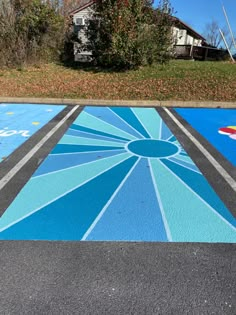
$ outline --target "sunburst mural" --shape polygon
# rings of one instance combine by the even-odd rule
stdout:
[[[86,107],[35,173],[0,219],[0,239],[76,240],[172,241],[179,242],[236,242],[236,220],[218,197],[200,171],[167,127],[155,109],[150,108]]]

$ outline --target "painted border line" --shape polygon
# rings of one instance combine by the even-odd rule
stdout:
[[[181,130],[195,145],[199,150],[207,159],[230,186],[236,193],[236,182],[231,176],[218,162],[202,145],[184,126],[171,112],[168,108],[163,107],[163,109],[166,113],[176,124]]]
[[[67,120],[70,116],[72,116],[75,111],[81,106],[77,105],[73,107],[67,115],[52,129],[29,151],[10,171],[0,180],[0,189],[1,191],[4,187],[18,172],[34,155],[53,135]]]

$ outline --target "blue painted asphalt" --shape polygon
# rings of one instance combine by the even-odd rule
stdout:
[[[27,104],[0,104],[0,162],[7,158],[12,152],[27,140],[41,128],[45,125],[60,112],[66,107],[64,106],[59,106]]]
[[[199,242],[236,242],[236,220],[217,195],[194,163],[165,124],[154,108],[126,108],[86,107],[15,199],[2,216],[0,220],[0,240],[101,240]]]
[[[236,136],[234,140],[234,135],[227,133],[220,132],[220,129],[225,128],[236,125],[236,109],[213,109],[185,108],[175,108],[176,112],[180,115],[195,129],[215,147],[219,152],[235,166],[236,166]],[[236,135],[236,129],[235,132]]]

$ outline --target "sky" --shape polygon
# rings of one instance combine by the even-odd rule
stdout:
[[[236,0],[195,0],[197,1],[191,0],[170,0],[171,4],[174,9],[175,13],[174,15],[176,16],[192,27],[196,31],[203,35],[203,33],[207,23],[210,23],[213,19],[217,21],[221,27],[225,26],[226,24],[224,16],[222,9],[222,1],[228,15],[229,20],[234,33],[236,33]],[[155,0],[155,4],[156,6],[160,0]]]

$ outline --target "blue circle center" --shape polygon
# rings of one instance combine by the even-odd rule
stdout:
[[[179,150],[179,148],[174,144],[173,143],[161,140],[150,140],[146,139],[144,140],[136,140],[129,143],[127,147],[129,151],[135,154],[136,155],[146,157],[151,157],[162,158],[175,155]]]

